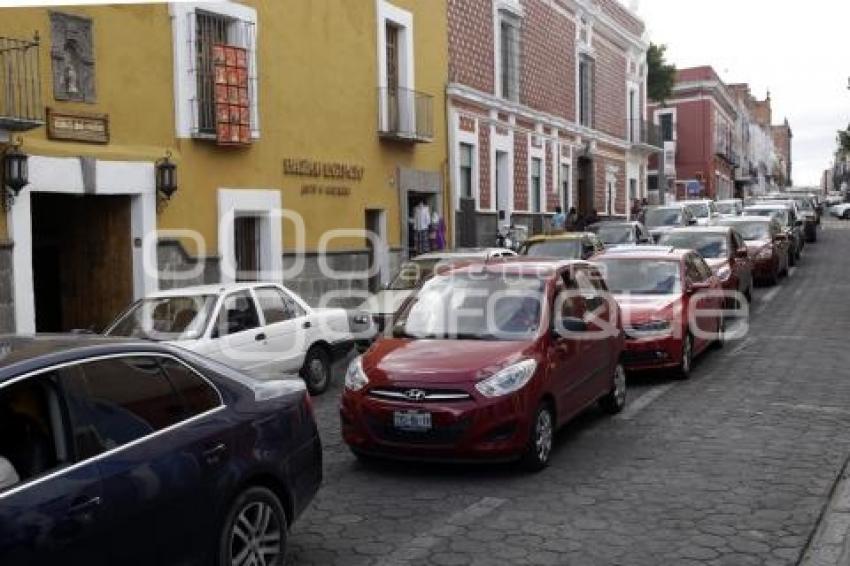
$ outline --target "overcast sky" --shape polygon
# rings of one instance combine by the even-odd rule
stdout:
[[[762,97],[771,89],[774,123],[779,123],[787,116],[794,135],[792,154],[794,183],[798,185],[819,185],[823,170],[829,166],[835,146],[836,131],[850,122],[850,92],[847,87],[850,70],[850,0],[808,0],[803,4],[784,0],[623,0],[624,4],[634,7],[646,23],[650,40],[668,45],[668,59],[681,68],[710,63],[726,83],[748,82],[755,96]]]

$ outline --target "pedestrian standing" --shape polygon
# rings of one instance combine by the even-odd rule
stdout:
[[[564,231],[566,224],[566,218],[561,207],[557,206],[555,210],[555,214],[552,219],[551,223],[551,227],[553,231]]]
[[[443,219],[437,211],[434,211],[431,216],[430,235],[430,246],[431,251],[440,251],[444,249],[446,244],[445,233],[445,223]]]
[[[575,207],[571,207],[568,214],[566,218],[565,227],[566,231],[576,231],[578,222],[578,215],[577,211]]]
[[[431,214],[428,206],[424,199],[419,202],[414,211],[413,225],[414,233],[414,247],[416,255],[420,255],[429,251],[429,233],[431,222]]]

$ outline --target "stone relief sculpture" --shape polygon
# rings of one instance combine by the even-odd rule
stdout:
[[[54,98],[58,101],[78,101],[92,103],[96,102],[95,79],[95,69],[92,19],[59,12],[50,12],[52,45],[51,52]]]

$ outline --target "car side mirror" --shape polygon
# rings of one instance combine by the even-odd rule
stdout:
[[[743,248],[739,248],[736,252],[735,256],[740,259],[747,259],[749,256],[748,248],[744,247]]]
[[[706,281],[702,281],[700,282],[692,282],[688,284],[686,290],[687,294],[694,294],[700,291],[705,290],[710,288],[710,283]]]

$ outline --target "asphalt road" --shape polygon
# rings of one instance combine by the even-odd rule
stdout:
[[[290,540],[289,565],[474,565],[541,564],[588,566],[795,565],[829,534],[839,556],[849,524],[828,511],[850,451],[850,299],[850,223],[827,221],[818,243],[807,245],[801,265],[776,289],[757,289],[748,336],[699,358],[692,379],[684,383],[649,377],[630,380],[629,407],[615,419],[591,410],[560,432],[549,469],[531,476],[507,465],[460,466],[389,463],[363,465],[341,443],[337,410],[342,381],[315,402],[325,449],[325,484],[310,508],[294,528]]]

